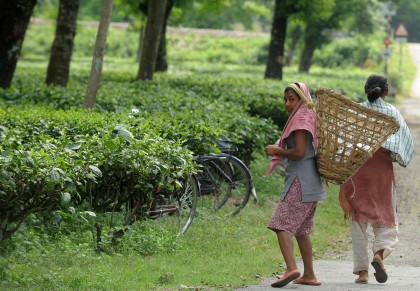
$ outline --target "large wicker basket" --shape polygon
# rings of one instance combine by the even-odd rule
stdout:
[[[317,98],[316,110],[317,114],[317,128],[318,142],[317,161],[319,173],[324,180],[336,184],[341,184],[347,182],[357,171],[379,148],[388,137],[399,129],[399,124],[395,118],[389,116],[358,104],[350,99],[331,89],[322,88],[315,91],[315,95]]]

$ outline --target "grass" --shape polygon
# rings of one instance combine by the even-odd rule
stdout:
[[[397,94],[396,101],[399,102],[404,98],[411,95],[411,85],[416,75],[416,67],[411,60],[410,53],[406,44],[395,43],[398,48],[394,47],[394,57],[390,59],[390,72],[397,72],[400,74],[402,82],[401,87],[401,93]],[[400,53],[400,48],[401,50],[401,56]]]

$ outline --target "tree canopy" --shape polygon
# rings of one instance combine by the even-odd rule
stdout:
[[[397,14],[393,17],[391,22],[393,29],[396,29],[398,25],[402,22],[405,26],[408,32],[408,42],[420,42],[420,0],[399,0],[398,3]]]

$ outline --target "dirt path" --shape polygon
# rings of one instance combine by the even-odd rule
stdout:
[[[370,277],[369,284],[353,284],[355,277],[352,273],[352,255],[350,251],[340,255],[340,259],[332,261],[320,260],[313,263],[319,279],[323,284],[318,287],[305,286],[293,284],[286,285],[283,289],[304,290],[314,289],[318,291],[343,290],[350,291],[357,290],[370,291],[374,290],[389,291],[405,291],[420,290],[420,283],[418,279],[420,275],[420,154],[420,44],[410,44],[409,49],[417,68],[417,76],[411,88],[411,97],[404,99],[401,103],[396,105],[408,123],[415,145],[415,153],[413,159],[407,168],[403,168],[395,164],[396,183],[398,200],[399,240],[396,250],[384,261],[390,278],[384,285],[376,282],[373,275],[374,269],[370,269]],[[240,290],[272,290],[270,284],[277,279],[268,277],[262,284],[239,289]],[[300,264],[299,268],[304,267]]]

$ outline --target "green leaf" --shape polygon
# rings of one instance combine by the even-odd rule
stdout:
[[[81,143],[74,143],[66,147],[67,149],[74,150],[80,149],[81,145]]]
[[[54,182],[58,182],[60,180],[61,176],[65,174],[65,173],[62,169],[58,168],[53,168],[50,173],[51,178]]]
[[[90,170],[98,177],[101,177],[102,175],[102,174],[101,170],[97,167],[93,165],[89,165]]]
[[[86,211],[84,212],[90,216],[95,217],[96,217],[96,213],[95,213],[91,211]]]
[[[66,206],[70,203],[71,199],[71,195],[69,193],[65,192],[63,194],[62,192],[61,200],[61,204],[62,206]]]

